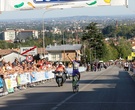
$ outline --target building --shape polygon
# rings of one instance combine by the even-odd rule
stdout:
[[[0,49],[0,58],[4,57],[3,58],[5,57],[3,56],[8,56],[8,54],[10,54],[14,52],[15,53],[17,53],[21,55],[21,47],[20,49],[18,48],[16,49]],[[39,57],[42,59],[43,58],[47,58],[48,60],[48,53],[45,49],[44,51],[44,48],[37,48],[36,51],[37,51],[36,54],[38,55],[39,53]],[[27,56],[27,54],[22,55],[25,56]],[[33,47],[30,47],[27,49],[31,48]],[[29,55],[31,55],[30,53]],[[34,55],[35,55],[35,54],[34,53]]]
[[[64,62],[65,61],[69,61],[68,57],[67,56],[67,52],[71,58],[72,59],[74,59],[76,55],[77,56],[78,56],[79,61],[81,58],[81,56],[82,44],[77,44],[69,45],[71,44],[67,44],[65,45],[53,45],[55,46],[50,45],[46,47],[46,51],[48,52],[48,60],[51,61],[55,61],[53,62],[57,61],[61,61]]]
[[[21,62],[25,60],[26,58],[27,57],[19,54],[19,53],[12,51],[12,52],[0,58],[0,61],[4,59],[5,62],[12,62],[10,63],[14,62],[14,61],[16,58]]]
[[[37,39],[38,37],[38,31],[36,30],[16,30],[16,39],[23,40],[30,38],[32,38]]]
[[[15,30],[7,30],[0,33],[0,40],[2,40],[14,42],[14,40],[16,36]]]
[[[76,56],[78,56],[78,60],[82,59],[81,58],[82,48],[83,50],[82,46],[83,48],[82,44],[75,44],[71,45],[73,44],[69,45],[71,44],[68,44],[64,45],[50,45],[45,48],[45,51],[44,48],[37,48],[37,56],[38,54],[41,59],[44,58],[45,58],[49,61],[54,61],[52,62],[59,61],[65,62],[69,61],[68,57],[67,56],[67,52],[68,54],[69,55],[71,59],[75,59]],[[3,57],[14,52],[15,53],[21,54],[21,49],[0,49],[0,56]]]
[[[8,30],[8,29],[0,33],[0,40],[2,40],[14,42],[16,40],[22,41],[26,39],[31,38],[37,39],[38,37],[38,31],[36,30],[26,30],[22,29],[16,30]]]

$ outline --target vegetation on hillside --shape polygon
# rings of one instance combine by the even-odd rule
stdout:
[[[85,28],[83,32],[76,32],[72,33],[67,31],[63,29],[62,32],[64,33],[60,34],[52,34],[52,32],[51,31],[45,32],[45,46],[49,45],[50,44],[54,45],[54,43],[61,44],[67,44],[82,43],[84,47],[83,56],[84,59],[86,59],[86,62],[89,62],[97,60],[105,60],[103,61],[113,60],[117,59],[122,58],[126,59],[129,54],[130,56],[131,50],[131,45],[128,41],[128,39],[133,38],[135,35],[135,25],[131,25],[127,26],[125,25],[121,25],[116,27],[116,25],[109,25],[103,28],[104,29],[100,29],[97,27],[97,23],[92,22],[87,26]],[[2,49],[13,48],[17,48],[23,46],[32,46],[43,47],[43,36],[41,32],[38,39],[34,39],[31,37],[25,40],[25,42],[8,43],[4,41],[0,41],[0,48]],[[81,40],[80,42],[76,41],[78,42],[75,41],[76,38],[80,38]],[[106,41],[105,38],[109,38],[111,40]],[[51,27],[46,27],[49,29],[51,29]]]

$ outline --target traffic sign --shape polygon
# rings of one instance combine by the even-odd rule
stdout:
[[[32,55],[28,55],[26,58],[27,63],[28,62],[32,62],[33,60],[33,56]]]
[[[37,50],[36,46],[32,47],[22,47],[20,48],[21,54],[22,55],[36,55],[37,54]]]

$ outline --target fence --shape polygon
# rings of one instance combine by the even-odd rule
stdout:
[[[48,71],[38,71],[40,72],[34,71],[30,73],[31,72],[26,72],[22,74],[23,73],[17,73],[17,72],[13,74],[8,75],[8,78],[4,79],[5,81],[5,85],[7,89],[8,93],[10,93],[14,92],[14,90],[16,87],[24,85],[33,83],[46,80],[51,79],[52,79],[56,76],[51,72],[55,70],[52,70]],[[4,85],[3,80],[0,76],[0,88],[3,88]],[[87,69],[84,67],[79,67],[79,71],[82,72],[83,72]],[[72,68],[67,68],[67,70],[68,74],[72,74]]]

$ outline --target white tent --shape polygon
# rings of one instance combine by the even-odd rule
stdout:
[[[4,56],[1,58],[0,57],[0,62],[3,58],[5,60],[3,61],[9,62],[7,61],[13,62],[15,59],[16,57],[20,62],[25,60],[26,58],[27,57],[14,52],[13,52],[9,54]]]

